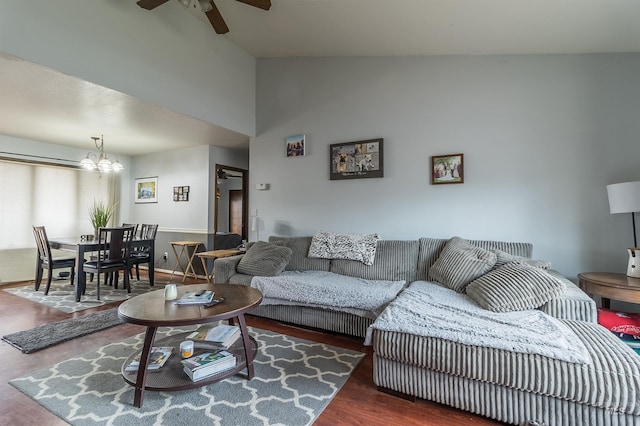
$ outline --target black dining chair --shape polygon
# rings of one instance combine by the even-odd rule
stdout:
[[[75,277],[75,266],[76,260],[75,256],[68,256],[52,257],[51,249],[44,225],[42,226],[33,226],[33,230],[38,252],[38,256],[36,268],[35,287],[35,291],[39,291],[43,275],[44,269],[48,269],[48,274],[47,283],[44,294],[48,295],[52,279],[52,274],[54,269],[66,268],[70,268],[70,278],[72,285]]]
[[[144,246],[132,250],[129,258],[130,270],[135,266],[136,272],[136,277],[138,281],[140,280],[139,265],[141,264],[153,262],[155,260],[150,258],[150,252],[149,247]],[[144,240],[148,239],[155,240],[157,232],[158,226],[157,224],[142,224],[140,230],[139,238]]]
[[[139,225],[137,224],[132,224],[124,223],[123,222],[122,227],[134,227],[133,239],[135,239],[138,235]]]
[[[104,273],[109,275],[118,271],[123,270],[125,286],[129,294],[131,292],[129,276],[127,272],[129,268],[128,260],[130,253],[130,247],[134,232],[134,227],[118,227],[116,228],[100,228],[98,235],[98,251],[95,260],[91,260],[84,263],[82,270],[85,273],[95,274],[97,278],[97,299],[100,300],[100,274]]]

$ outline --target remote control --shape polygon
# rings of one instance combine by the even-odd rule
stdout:
[[[223,297],[219,297],[221,298],[214,299],[209,303],[205,305],[203,305],[203,307],[208,308],[218,304],[224,302],[225,298]]]

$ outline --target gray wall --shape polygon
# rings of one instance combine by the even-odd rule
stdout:
[[[261,240],[272,234],[310,235],[317,231],[380,233],[384,239],[410,239],[422,236],[523,241],[534,243],[534,257],[551,260],[554,267],[570,277],[587,270],[626,271],[626,247],[632,244],[630,217],[609,214],[606,184],[639,179],[640,141],[640,55],[579,55],[463,57],[267,59],[257,60],[257,136],[250,145],[250,208],[259,210]],[[384,137],[384,178],[341,181],[329,181],[329,144]],[[430,156],[463,152],[465,164],[465,184],[430,186]],[[301,133],[307,134],[306,157],[285,158],[285,137]],[[271,184],[267,192],[253,189],[258,182]]]

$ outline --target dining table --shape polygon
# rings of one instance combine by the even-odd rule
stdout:
[[[86,288],[86,274],[81,270],[85,261],[85,255],[99,250],[99,240],[79,236],[74,237],[49,238],[50,248],[55,249],[69,251],[74,251],[76,254],[76,261],[75,265],[77,273],[76,272],[75,289],[76,301],[79,302]],[[131,249],[138,248],[148,248],[151,261],[149,263],[148,274],[150,286],[154,286],[154,273],[155,239],[150,239],[134,238],[131,242]]]

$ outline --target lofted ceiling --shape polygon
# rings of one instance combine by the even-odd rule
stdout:
[[[225,37],[257,58],[284,57],[532,54],[640,52],[640,2],[636,0],[274,0],[268,12],[231,0],[214,0],[230,29],[229,34],[217,35],[211,29],[211,37]],[[107,122],[110,128],[104,130],[105,148],[111,153],[134,155],[214,142],[218,146],[248,147],[248,136],[244,135],[152,105],[125,94],[87,82],[0,52],[0,134],[41,141],[91,149],[91,136]],[[190,10],[194,19],[209,23],[192,0]],[[70,135],[86,135],[86,140],[70,139]],[[159,19],[157,25],[167,25]]]

